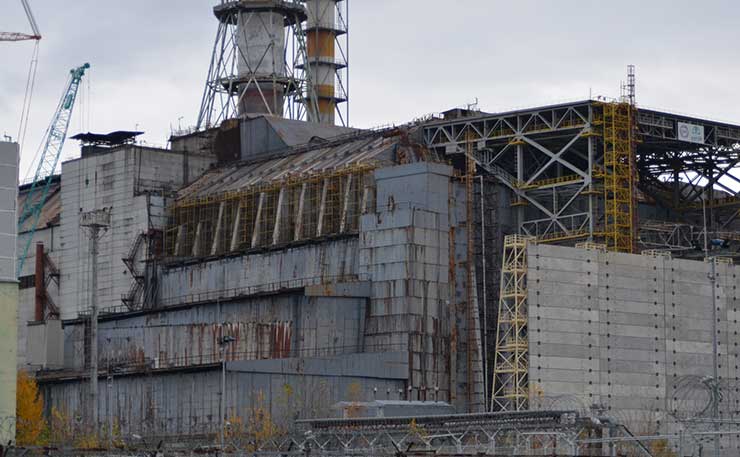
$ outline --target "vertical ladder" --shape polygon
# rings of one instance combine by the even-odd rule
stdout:
[[[625,252],[630,253],[634,251],[636,207],[635,192],[634,141],[634,107],[628,103],[620,102],[603,104],[603,112],[604,174],[604,240],[608,250],[616,252]]]

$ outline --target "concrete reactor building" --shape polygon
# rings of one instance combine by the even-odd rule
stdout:
[[[408,433],[408,422],[393,417],[415,416],[431,430],[449,421],[519,424],[526,429],[513,443],[494,434],[459,434],[459,450],[514,446],[520,454],[549,455],[567,445],[581,450],[613,445],[618,426],[638,435],[682,434],[706,416],[732,422],[740,410],[738,272],[733,260],[740,256],[740,172],[740,126],[643,108],[635,103],[634,71],[621,98],[589,100],[496,113],[458,108],[395,127],[369,130],[348,127],[346,2],[337,0],[243,0],[219,2],[214,8],[218,33],[196,128],[173,135],[168,149],[146,147],[135,139],[142,132],[80,133],[81,157],[61,163],[61,173],[52,177],[36,226],[21,224],[17,250],[20,258],[17,352],[17,367],[35,372],[49,416],[92,417],[94,427],[176,444],[235,440],[237,427],[266,412],[282,437],[303,426],[344,435],[388,427]],[[14,266],[2,267],[8,252],[0,250],[0,286],[4,277],[13,285],[0,295],[0,313],[13,315]],[[740,436],[721,434],[723,456],[740,453]],[[12,235],[14,227],[0,226],[0,249]],[[19,186],[18,208],[32,190],[29,184]],[[343,450],[371,445],[346,439]],[[3,383],[15,374],[15,366],[0,372]],[[340,448],[339,441],[326,439],[321,446]],[[450,443],[429,438],[428,447]]]

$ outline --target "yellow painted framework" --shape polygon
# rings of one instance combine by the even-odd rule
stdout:
[[[529,361],[527,319],[527,246],[536,238],[522,235],[507,235],[505,238],[502,264],[497,326],[491,409],[495,411],[522,411],[528,409],[529,401],[529,390],[528,375]]]
[[[604,169],[603,173],[604,187],[604,228],[603,237],[608,251],[633,253],[635,248],[636,208],[635,190],[636,174],[634,162],[635,153],[634,120],[635,109],[628,102],[603,103],[603,119]]]
[[[248,187],[235,191],[195,198],[181,200],[172,206],[165,238],[165,252],[171,257],[195,257],[221,255],[253,248],[261,248],[322,237],[356,232],[359,228],[359,217],[373,198],[372,171],[378,166],[374,163],[360,163],[328,171],[290,176],[283,179]]]

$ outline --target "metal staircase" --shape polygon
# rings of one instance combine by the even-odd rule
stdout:
[[[154,229],[148,231],[139,233],[132,244],[126,257],[121,259],[130,273],[133,280],[128,292],[121,297],[122,302],[128,310],[132,311],[148,307],[153,303],[156,292],[156,280],[150,277],[155,269],[148,258],[153,251],[153,245],[161,235],[161,231]],[[143,271],[138,267],[142,262],[145,266]],[[145,247],[145,252],[142,254],[142,247]],[[140,260],[143,256],[145,260]]]

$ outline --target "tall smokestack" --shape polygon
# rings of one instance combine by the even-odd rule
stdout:
[[[347,67],[346,51],[340,47],[337,38],[347,33],[346,24],[340,12],[338,5],[343,0],[305,0],[308,17],[305,30],[307,42],[307,58],[312,88],[317,100],[317,107],[309,106],[309,120],[325,124],[334,124],[338,104],[347,101],[346,90],[338,73],[342,69]],[[343,124],[347,122],[346,118],[342,120]]]

